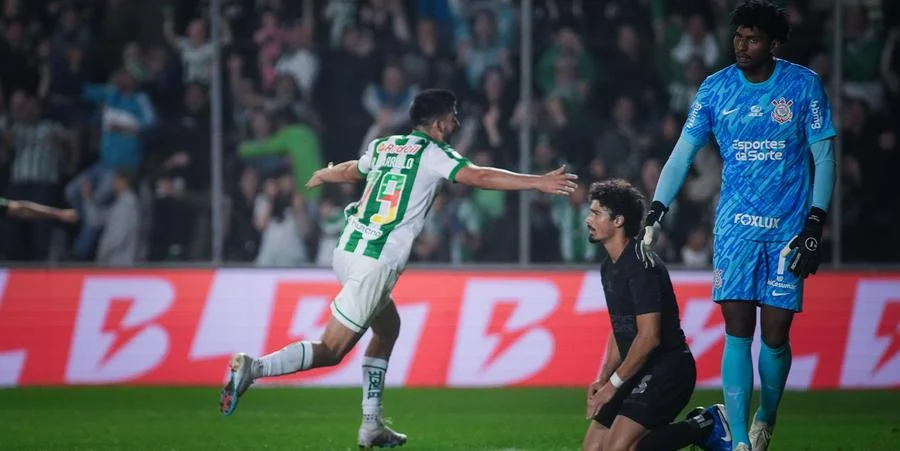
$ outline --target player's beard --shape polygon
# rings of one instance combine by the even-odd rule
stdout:
[[[769,63],[774,61],[774,55],[770,52],[762,56],[758,57],[748,52],[743,55],[748,58],[742,61],[737,52],[734,55],[736,64],[738,68],[746,72],[756,72]]]
[[[443,138],[443,142],[448,143],[449,145],[449,143],[452,138],[456,133],[458,131],[459,127],[454,125],[451,125],[448,130],[442,130]]]
[[[588,241],[593,244],[596,244],[601,242],[601,240],[594,237],[595,233],[595,231],[589,227],[588,228]]]

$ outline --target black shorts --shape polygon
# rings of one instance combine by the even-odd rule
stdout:
[[[618,389],[616,395],[594,416],[594,420],[605,427],[610,428],[616,416],[621,415],[629,418],[640,424],[649,430],[671,423],[686,406],[692,396],[696,382],[696,365],[693,357],[689,351],[682,352],[678,351],[657,356],[649,366]]]

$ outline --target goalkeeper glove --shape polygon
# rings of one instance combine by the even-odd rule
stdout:
[[[796,250],[788,265],[788,270],[797,277],[804,279],[811,274],[815,274],[820,264],[820,253],[819,248],[825,219],[827,214],[824,210],[814,207],[810,211],[802,231],[787,244],[781,254],[783,258],[787,258],[795,248]]]
[[[645,268],[651,268],[655,266],[653,255],[652,247],[656,239],[657,226],[660,222],[668,210],[660,201],[653,201],[644,222],[644,226],[638,236],[638,242],[636,248],[638,258],[643,264]]]

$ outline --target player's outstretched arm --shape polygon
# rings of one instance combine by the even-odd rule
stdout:
[[[363,177],[358,168],[358,160],[349,160],[334,166],[331,162],[326,168],[315,171],[306,185],[307,188],[314,188],[325,183],[355,183],[361,181]]]
[[[559,195],[568,195],[575,191],[577,175],[565,172],[565,166],[542,175],[528,175],[491,167],[482,167],[470,164],[459,169],[455,176],[455,182],[483,189],[510,191],[516,191],[537,190],[548,194]]]
[[[24,220],[36,220],[47,219],[70,223],[76,223],[79,217],[74,209],[60,209],[28,201],[8,201],[6,207],[7,215],[14,218]]]

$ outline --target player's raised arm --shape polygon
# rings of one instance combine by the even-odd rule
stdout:
[[[577,175],[565,172],[564,166],[543,175],[528,175],[491,167],[483,167],[472,165],[468,165],[459,169],[455,176],[456,182],[483,189],[510,191],[537,190],[548,194],[561,195],[570,195],[577,186],[575,182]]]

